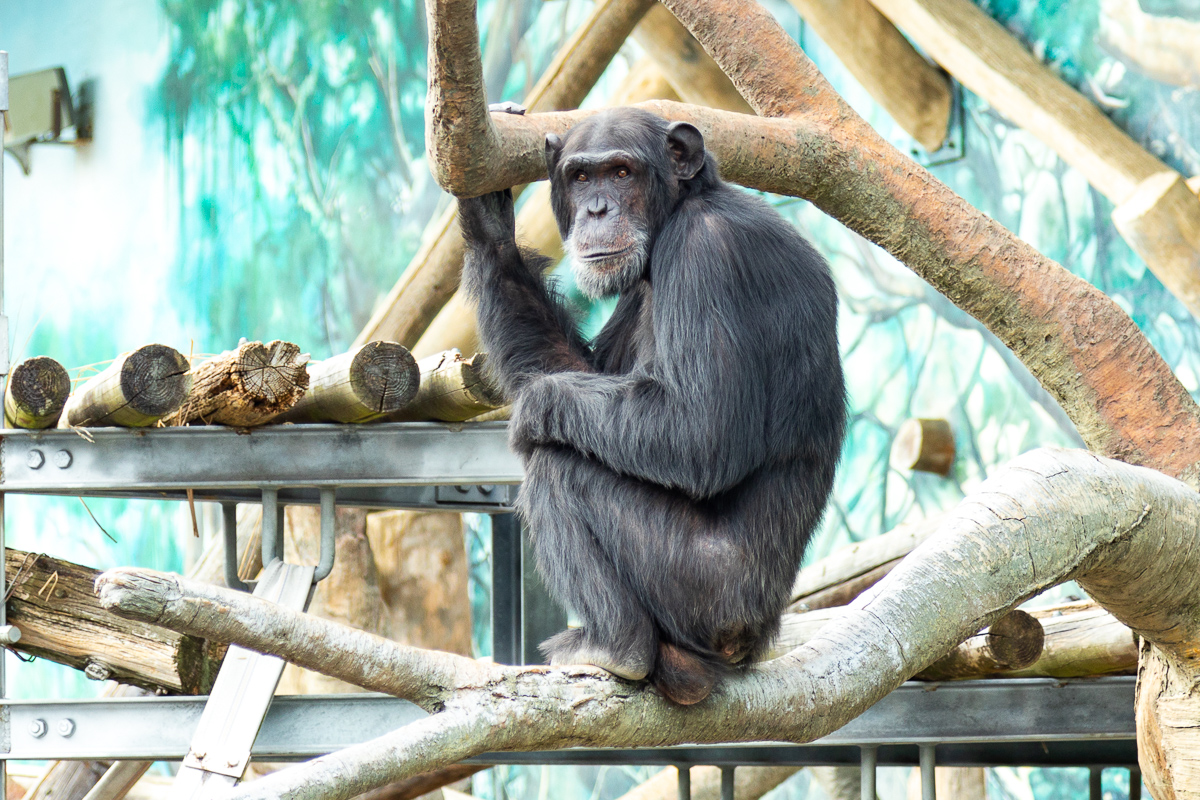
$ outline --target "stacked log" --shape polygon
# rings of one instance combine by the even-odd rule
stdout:
[[[92,427],[107,426],[142,427],[154,425],[180,408],[192,388],[192,378],[187,360],[178,350],[162,344],[150,344],[119,356],[104,370],[88,380],[71,395],[63,409],[58,423],[58,427]]]
[[[234,350],[225,352],[203,362],[193,369],[194,380],[191,391],[177,412],[164,421],[166,425],[181,425],[196,421],[206,424],[219,424],[237,427],[250,427],[263,424],[292,408],[303,395],[309,384],[309,376],[305,366],[310,358],[295,344],[276,340],[265,345],[261,342],[243,342]]]
[[[488,378],[485,372],[486,355],[481,353],[465,359],[456,348],[423,359],[417,362],[420,372],[420,387],[412,401],[400,410],[385,417],[390,421],[437,420],[451,422],[461,422],[501,407],[505,401],[500,392]]]
[[[6,427],[33,429],[49,428],[57,424],[70,393],[71,384],[68,372],[59,362],[47,357],[41,356],[21,361],[13,368],[6,384],[4,398],[4,421]]]
[[[394,342],[374,341],[354,348],[348,352],[311,365],[308,370],[309,388],[290,410],[278,417],[275,421],[361,423],[380,419],[406,406],[417,394],[422,375],[416,361],[406,348]]]

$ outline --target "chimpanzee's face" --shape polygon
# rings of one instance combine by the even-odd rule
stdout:
[[[606,297],[625,291],[646,275],[654,240],[664,221],[671,215],[678,195],[679,181],[692,178],[704,162],[704,146],[698,130],[685,123],[670,123],[636,108],[607,110],[579,124],[563,140],[551,133],[546,139],[546,159],[552,185],[552,203],[567,252],[572,258],[577,285],[592,298]]]
[[[577,285],[588,295],[595,298],[613,295],[631,288],[645,273],[655,226],[647,213],[647,166],[638,162],[632,153],[618,149],[594,153],[582,153],[565,156],[559,168],[564,179],[562,189],[575,215],[565,247],[573,262]]]

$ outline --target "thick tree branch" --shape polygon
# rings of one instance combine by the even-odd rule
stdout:
[[[141,570],[114,570],[97,580],[101,602],[117,614],[275,654],[338,678],[413,699],[439,713],[431,720],[344,752],[245,787],[239,797],[337,798],[486,751],[546,749],[578,745],[631,747],[764,740],[806,742],[837,729],[956,645],[1028,597],[1067,579],[1075,578],[1119,619],[1180,663],[1193,664],[1197,623],[1191,602],[1200,586],[1200,542],[1194,535],[1194,520],[1200,517],[1200,495],[1161,473],[1104,459],[1083,451],[1041,450],[1020,457],[951,512],[937,534],[922,544],[898,567],[797,650],[721,683],[708,700],[691,707],[675,706],[646,686],[622,681],[592,668],[503,667],[406,647],[276,607],[253,598]],[[366,776],[348,788],[346,776],[357,770]]]

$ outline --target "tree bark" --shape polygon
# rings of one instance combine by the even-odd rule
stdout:
[[[70,396],[59,419],[58,427],[90,427],[109,426],[142,427],[153,425],[180,407],[190,391],[192,379],[187,360],[181,353],[165,345],[151,344],[120,356],[103,371],[89,379]]]
[[[244,342],[235,350],[223,352],[193,368],[194,382],[186,401],[178,411],[165,420],[166,425],[182,425],[197,420],[204,424],[219,424],[237,427],[250,427],[263,424],[294,406],[309,385],[309,377],[305,367],[308,361],[308,354],[300,354],[299,347],[293,343],[276,340],[265,345],[261,342]]]
[[[413,399],[419,386],[420,374],[416,361],[405,347],[394,342],[376,341],[352,348],[349,352],[310,365],[308,369],[308,388],[292,407],[272,421],[279,422],[321,422],[360,423],[375,420],[401,408]]]
[[[4,398],[4,423],[6,427],[33,429],[55,427],[70,394],[71,384],[69,375],[63,366],[51,358],[40,356],[21,361],[12,370],[6,383]]]
[[[1165,171],[1182,181],[1180,176],[1129,137],[1088,100],[1043,66],[1010,34],[970,0],[870,0],[874,5],[944,68],[1009,119],[1034,134],[1118,207],[1118,229],[1168,289],[1195,314],[1200,314],[1200,200],[1172,195],[1153,213],[1122,213],[1121,206],[1129,201],[1142,208],[1146,183]],[[1182,253],[1145,245],[1161,237],[1191,250]]]
[[[7,605],[9,623],[21,630],[21,639],[11,647],[17,651],[73,667],[94,680],[114,680],[153,690],[163,689],[173,693],[204,694],[210,689],[225,652],[225,646],[115,617],[99,606],[92,587],[100,571],[44,555],[10,549],[6,550],[6,573],[11,593]]]
[[[947,76],[926,60],[891,23],[867,0],[789,0],[860,84],[893,119],[928,152],[939,149],[947,133],[952,103],[952,90]]]
[[[995,621],[1025,599],[1070,578],[1174,663],[1174,670],[1193,670],[1198,657],[1193,647],[1199,625],[1191,600],[1200,588],[1200,546],[1190,521],[1200,516],[1200,494],[1166,475],[1077,451],[1040,450],[1024,455],[983,485],[947,517],[938,534],[921,545],[891,574],[845,609],[808,642],[784,656],[725,680],[703,704],[678,707],[643,685],[622,681],[592,667],[506,667],[402,646],[280,608],[255,598],[144,570],[114,569],[96,581],[102,604],[118,614],[270,653],[366,687],[406,697],[434,714],[384,737],[241,786],[233,797],[342,798],[489,750],[534,750],[575,745],[632,747],[732,741],[812,741],[838,728],[972,634]],[[929,609],[954,609],[954,614],[931,615]]]

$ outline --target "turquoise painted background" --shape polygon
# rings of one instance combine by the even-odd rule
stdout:
[[[416,251],[425,225],[450,201],[430,179],[424,157],[425,30],[421,3],[412,0],[335,2],[258,0],[63,0],[0,5],[0,47],[10,51],[13,74],[63,64],[73,83],[93,79],[97,89],[95,141],[85,147],[36,146],[29,177],[6,162],[7,300],[14,358],[47,353],[72,368],[101,364],[123,350],[157,340],[191,353],[215,353],[247,338],[294,340],[317,358],[345,349]],[[1008,459],[1038,445],[1078,446],[1079,439],[1056,405],[996,340],[889,256],[799,200],[771,198],[830,258],[842,297],[840,332],[851,391],[852,423],[833,500],[811,558],[947,507]],[[1193,393],[1200,387],[1198,324],[1146,269],[1111,227],[1111,205],[1043,145],[964,91],[962,154],[933,170],[956,191],[1051,257],[1108,293],[1127,310]],[[1100,2],[983,1],[981,5],[1147,148],[1189,177],[1200,166],[1197,90],[1149,80],[1105,50],[1098,39]],[[118,541],[109,542],[77,500],[11,498],[6,515],[12,545],[103,567],[129,563],[179,570],[192,544],[186,510],[176,504],[90,501],[91,512]],[[588,0],[488,0],[480,4],[486,75],[493,99],[521,99],[565,37],[591,9]],[[614,797],[645,773],[621,768],[563,770],[532,768],[498,773],[477,782],[477,791],[514,797]],[[949,479],[891,469],[888,451],[900,423],[911,416],[945,416],[954,426],[960,456]],[[782,0],[767,3],[849,101],[901,148],[913,146]],[[1076,770],[992,772],[994,798],[1085,798],[1086,775]],[[12,664],[11,691],[20,696],[85,694],[96,690],[68,669]],[[641,53],[629,43],[588,102],[597,105]],[[1145,10],[1200,20],[1195,0],[1146,0]],[[609,306],[588,306],[559,270],[589,329],[601,324]],[[486,535],[472,535],[479,589],[486,589]],[[775,797],[818,797],[800,775]],[[1123,775],[1108,772],[1105,791],[1124,798]],[[476,593],[482,636],[487,594]]]

